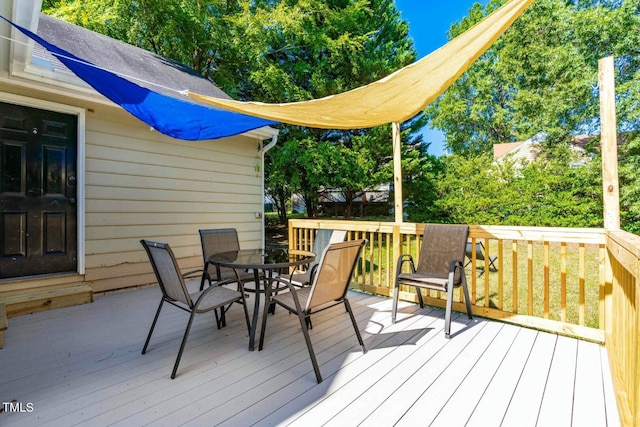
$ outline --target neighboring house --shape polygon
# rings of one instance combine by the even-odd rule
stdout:
[[[214,140],[191,142],[171,138],[155,131],[92,89],[4,21],[0,21],[0,209],[0,303],[9,296],[34,294],[42,291],[73,288],[106,291],[156,282],[148,260],[139,242],[141,238],[169,242],[183,268],[199,268],[203,263],[198,231],[202,228],[233,227],[238,228],[241,247],[261,247],[264,241],[263,204],[263,143],[277,136],[276,129],[264,127],[236,136]],[[0,4],[0,14],[64,49],[80,39],[85,45],[85,55],[110,59],[113,68],[146,80],[158,79],[161,86],[188,89],[211,96],[226,97],[224,93],[204,79],[185,67],[137,48],[41,14],[39,1],[3,0]]]
[[[391,184],[382,184],[373,189],[364,191],[365,197],[364,202],[361,194],[352,201],[351,206],[352,210],[351,214],[356,216],[375,215],[388,215],[391,208],[390,201],[390,194],[392,190]],[[323,187],[320,192],[318,199],[320,214],[337,217],[344,216],[347,204],[343,193],[336,189],[327,189]],[[306,204],[301,194],[294,192],[291,196],[291,209],[293,213],[306,213]],[[271,197],[267,195],[264,200],[266,210],[271,211],[275,210],[275,202]]]
[[[362,217],[372,215],[384,216],[389,214],[392,207],[390,204],[390,195],[392,188],[390,184],[381,184],[375,188],[367,190],[361,195],[351,201],[351,213],[348,215],[346,211],[348,207],[343,193],[335,189],[325,189],[319,198],[320,211],[326,215],[338,217],[344,216],[350,216]]]
[[[494,161],[500,163],[507,159],[511,160],[516,168],[522,167],[524,164],[534,162],[538,160],[540,153],[540,143],[545,141],[545,133],[540,133],[524,141],[496,144],[493,145],[493,153]],[[584,147],[592,137],[586,136],[578,136],[573,139],[570,148],[575,155],[575,161],[568,166],[575,167],[583,165],[590,159]]]

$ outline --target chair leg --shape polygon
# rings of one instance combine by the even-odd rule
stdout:
[[[265,337],[266,330],[267,320],[269,309],[268,310],[269,302],[265,300],[265,305],[263,314],[262,318],[260,336],[258,348],[259,352],[263,349],[263,345]]]
[[[141,353],[145,355],[151,337],[160,313],[162,307],[164,302],[164,298],[161,298],[161,300],[157,310],[153,321],[149,332],[144,345]]]
[[[221,326],[221,321],[220,317],[218,313],[218,309],[214,309],[214,313],[217,327],[217,329],[221,329],[222,325]]]
[[[182,354],[186,345],[187,339],[196,313],[194,308],[191,312],[190,316],[181,344],[174,366],[171,376],[171,379],[174,379],[181,359]]]
[[[265,288],[265,299],[262,319],[262,323],[259,344],[258,351],[262,350],[264,341],[267,321],[268,314],[272,312],[271,307],[277,305],[272,301],[271,292],[271,284],[268,282],[264,282]],[[254,317],[254,322],[258,319]],[[256,293],[256,299],[257,297],[257,291]],[[275,309],[272,311],[275,312]]]
[[[204,270],[202,276],[199,290],[202,291],[204,288],[204,284],[206,279],[209,283],[209,286],[211,286],[211,280],[206,270]]]
[[[471,303],[467,286],[466,279],[463,275],[462,280],[462,284],[464,295],[467,310],[468,318],[472,320],[472,314]]]
[[[241,300],[245,317],[246,326],[249,334],[251,330],[251,325],[247,306],[246,299],[244,295],[244,289],[242,289],[241,294],[242,298]]]
[[[216,318],[218,325],[218,329],[222,329],[221,328],[226,326],[226,313],[233,303],[231,303],[225,310],[225,306],[221,306],[220,309],[220,318],[218,322],[217,315],[217,308],[216,311]]]
[[[421,288],[416,286],[414,288],[416,292],[420,308],[424,308],[424,304],[423,297],[421,292]]]
[[[345,307],[350,317],[352,323],[359,343],[362,348],[363,353],[366,353],[367,351],[365,347],[364,343],[357,325],[355,318],[351,309],[349,301],[345,298],[344,301]]]
[[[445,334],[445,338],[449,339],[450,337],[451,318],[452,312],[453,292],[454,286],[449,282],[447,290],[447,298],[445,312],[445,325],[444,330]]]
[[[398,280],[396,280],[394,287],[393,301],[392,304],[392,323],[396,323],[397,308],[399,296],[399,285],[400,287]]]
[[[317,383],[321,383],[323,381],[315,354],[312,345],[308,330],[306,326],[306,316],[299,310],[298,315],[301,327],[303,333],[310,357],[314,370],[317,381]]]

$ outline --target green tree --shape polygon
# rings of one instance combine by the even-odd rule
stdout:
[[[446,214],[448,222],[455,223],[486,224],[501,224],[508,213],[507,207],[501,205],[500,201],[496,196],[500,195],[514,175],[506,174],[500,176],[499,171],[494,170],[491,157],[486,154],[462,156],[454,154],[447,157],[444,163],[446,168],[435,185],[439,196],[436,202],[437,208]]]
[[[414,131],[409,123],[409,129],[402,130],[404,145],[403,143],[402,167],[404,210],[408,220],[414,222],[447,223],[451,220],[448,212],[439,208],[436,202],[439,197],[436,184],[444,172],[444,158],[438,158],[428,153],[429,143],[422,142],[422,135],[415,138],[411,136]]]
[[[456,158],[448,159],[444,182],[438,185],[445,198],[439,205],[453,213],[457,221],[463,221],[462,211],[475,223],[506,223],[527,225],[595,226],[602,223],[601,201],[593,198],[601,194],[601,182],[597,157],[586,168],[566,169],[569,162],[567,146],[576,134],[599,134],[598,60],[611,54],[615,58],[618,117],[621,145],[620,166],[622,222],[625,229],[638,231],[640,192],[638,139],[640,119],[640,4],[636,0],[602,1],[537,0],[489,50],[434,103],[425,109],[431,125],[444,132],[448,149],[461,156],[470,156],[467,164]],[[465,173],[461,167],[471,168],[466,172],[489,180],[495,169],[489,162],[493,144],[523,140],[543,131],[547,138],[542,146],[543,164],[525,166],[513,179],[503,175],[503,188],[488,188],[486,183],[478,182],[478,190],[492,195],[492,202],[487,204],[482,196],[460,195],[458,189],[449,185],[468,184],[455,181],[450,174]],[[454,37],[503,4],[505,0],[492,0],[484,9],[477,3],[462,21],[451,26],[450,36]],[[484,152],[487,156],[482,169],[477,162]],[[473,209],[486,209],[485,214],[476,213]]]
[[[274,201],[278,217],[280,223],[286,225],[287,221],[288,205],[295,188],[290,178],[295,172],[295,170],[288,170],[294,166],[291,162],[286,162],[287,156],[287,150],[281,150],[281,155],[275,157],[272,151],[267,152],[265,156],[265,192]]]
[[[355,1],[334,1],[306,0],[289,2],[263,1],[241,3],[250,13],[236,15],[234,23],[244,31],[238,39],[244,46],[243,54],[252,65],[243,80],[241,92],[244,98],[270,102],[282,102],[307,100],[347,91],[383,77],[415,60],[415,52],[408,36],[408,25],[401,20],[392,0]],[[271,156],[284,158],[275,161],[286,170],[297,172],[290,180],[299,186],[294,190],[302,195],[307,206],[307,214],[312,217],[317,215],[317,197],[326,189],[339,190],[348,206],[366,190],[391,179],[390,161],[392,157],[392,146],[389,126],[349,131],[329,130],[282,126],[280,139],[283,143],[272,150]],[[309,161],[311,157],[321,164],[324,168],[317,168]],[[314,157],[320,152],[329,158],[324,161]],[[324,174],[323,180],[314,175],[317,170]],[[325,143],[333,145],[336,150],[330,151]],[[295,143],[300,147],[296,150],[290,149]],[[300,153],[298,158],[291,156],[292,152]],[[318,151],[313,156],[307,150]],[[296,166],[284,166],[285,161]]]
[[[524,164],[507,159],[499,163],[493,161],[492,157],[487,154],[479,155],[450,155],[445,162],[445,170],[436,186],[439,196],[437,203],[440,210],[447,213],[449,222],[494,225],[575,227],[602,227],[603,214],[600,164],[596,161],[590,162],[583,166],[570,168],[565,161],[540,161]]]
[[[613,54],[617,59],[618,83],[623,86],[628,103],[621,104],[623,117],[639,103],[637,87],[640,58],[637,47],[640,42],[640,24],[638,0],[574,2],[558,0],[537,0],[489,50],[457,81],[449,88],[441,98],[426,109],[432,125],[445,133],[448,147],[455,153],[490,152],[493,144],[527,139],[541,131],[547,133],[547,146],[568,142],[572,136],[586,132],[593,133],[599,130],[599,103],[596,89],[599,58]],[[470,10],[469,17],[451,26],[450,36],[455,37],[506,1],[492,0],[484,10],[478,3]]]
[[[157,0],[44,0],[42,10],[48,14],[91,30],[145,49],[167,58],[186,64],[225,91],[233,95],[237,92],[238,81],[236,59],[240,53],[236,50],[241,45],[233,40],[237,31],[229,17],[241,12],[238,2],[223,0],[175,0],[171,1]]]
[[[620,148],[619,163],[619,175],[620,193],[621,223],[623,228],[628,231],[636,234],[640,234],[640,131],[626,133],[620,137],[624,143]]]

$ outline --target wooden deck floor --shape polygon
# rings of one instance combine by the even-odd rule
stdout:
[[[393,425],[502,426],[619,426],[605,349],[598,345],[479,318],[469,321],[466,316],[454,317],[452,340],[444,340],[442,309],[421,309],[411,304],[404,304],[397,325],[390,325],[390,299],[355,293],[349,295],[369,352],[361,353],[346,313],[339,306],[316,316],[311,334],[325,381],[317,385],[297,320],[280,309],[269,319],[264,351],[247,351],[248,337],[239,306],[231,310],[226,329],[216,330],[210,313],[197,316],[175,381],[169,378],[188,315],[172,307],[165,307],[146,356],[139,353],[159,300],[159,290],[154,287],[95,297],[95,303],[9,319],[4,349],[0,350],[0,401],[14,403],[0,414],[0,426],[202,425],[389,426]]]

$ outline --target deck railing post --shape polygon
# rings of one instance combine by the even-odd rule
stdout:
[[[613,57],[610,56],[599,60],[600,117],[601,121],[601,142],[603,185],[604,229],[620,230],[620,214],[618,168],[617,149],[617,132],[615,98],[615,86],[614,63]]]
[[[393,226],[392,251],[391,258],[390,256],[391,262],[390,268],[391,270],[391,282],[389,285],[393,291],[395,284],[395,279],[397,274],[396,267],[396,261],[402,252],[402,240],[400,230],[400,224],[396,223]]]
[[[393,147],[394,185],[394,206],[395,222],[399,223],[403,222],[403,210],[402,175],[401,165],[402,147],[401,138],[400,123],[393,122],[392,125]]]

